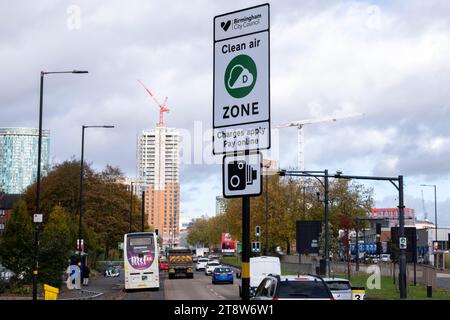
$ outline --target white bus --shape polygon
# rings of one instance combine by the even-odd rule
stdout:
[[[156,234],[152,232],[139,232],[137,233],[129,233],[124,235],[124,268],[125,290],[132,289],[152,288],[157,289],[159,288],[159,256],[157,238]]]

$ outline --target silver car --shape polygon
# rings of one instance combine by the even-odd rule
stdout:
[[[351,284],[349,280],[348,279],[338,278],[323,278],[323,279],[329,288],[335,300],[352,300],[352,295]]]

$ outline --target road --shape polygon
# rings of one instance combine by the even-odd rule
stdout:
[[[211,276],[205,276],[203,271],[195,271],[193,279],[178,278],[169,280],[166,272],[160,272],[160,287],[158,291],[144,290],[135,290],[127,292],[123,291],[124,283],[124,273],[122,268],[120,277],[112,278],[100,277],[92,281],[88,287],[84,287],[83,289],[99,292],[103,292],[103,294],[95,299],[98,300],[239,300],[239,280],[235,278],[234,284],[211,284]]]

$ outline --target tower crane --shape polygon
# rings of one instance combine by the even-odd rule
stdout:
[[[427,215],[428,215],[426,210],[425,205],[423,193],[423,190],[421,190],[422,200],[422,204],[424,216],[424,220],[427,221]]]
[[[298,170],[303,171],[305,170],[304,165],[304,135],[303,128],[305,125],[321,123],[330,122],[335,122],[338,120],[344,119],[361,116],[364,116],[364,113],[356,113],[352,114],[344,115],[336,117],[328,117],[312,119],[295,121],[280,125],[274,127],[277,128],[297,127],[298,147]]]
[[[164,115],[163,117],[164,112],[168,112],[171,110],[167,107],[167,103],[168,97],[166,96],[163,103],[161,105],[159,102],[156,98],[146,86],[139,80],[137,81],[144,87],[147,92],[152,98],[156,104],[157,104],[160,109],[159,114],[159,121],[157,124],[157,126],[164,126]]]

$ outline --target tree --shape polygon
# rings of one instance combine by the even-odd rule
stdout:
[[[274,175],[269,177],[268,198],[268,231],[265,226],[265,197],[252,197],[250,203],[251,207],[250,222],[251,231],[257,225],[261,226],[261,239],[265,239],[267,231],[270,253],[274,255],[274,250],[278,245],[289,254],[291,246],[295,240],[296,220],[325,220],[323,196],[324,192],[322,183],[312,178],[293,179],[288,177],[284,178]],[[339,217],[342,212],[351,219],[364,216],[369,212],[373,204],[373,190],[351,181],[338,179],[330,179],[329,190],[330,253],[337,254],[339,249]],[[204,217],[190,229],[188,237],[193,245],[197,241],[207,244],[216,243],[221,232],[228,231],[234,239],[238,240],[242,239],[242,199],[226,199],[224,213],[210,218]],[[264,183],[263,195],[266,192]]]
[[[56,205],[50,214],[41,238],[40,263],[40,281],[59,288],[61,284],[61,279],[68,265],[68,261],[73,251],[73,245],[77,237],[76,223],[63,208]]]
[[[117,182],[122,176],[121,169],[107,165],[102,172],[95,172],[87,162],[84,166],[84,179],[82,232],[86,249],[91,262],[95,262],[102,253],[107,260],[111,249],[117,249],[117,244],[122,241],[123,235],[129,231],[130,195],[125,186]],[[59,164],[55,165],[41,183],[41,211],[44,216],[44,224],[49,219],[50,213],[56,205],[63,208],[69,215],[78,232],[79,206],[79,196],[80,162],[72,159]],[[134,195],[133,204],[133,230],[140,230],[140,214],[141,202],[138,197]],[[35,212],[36,185],[35,184],[26,189],[25,196],[29,212]],[[77,248],[75,239],[72,245],[73,249]],[[148,230],[148,224],[144,227]]]
[[[32,219],[27,210],[26,204],[23,200],[19,200],[15,205],[13,209],[13,214],[6,224],[5,228],[0,241],[0,257],[3,265],[14,273],[13,282],[16,283],[28,283],[32,280],[32,275],[34,251],[34,243]]]

